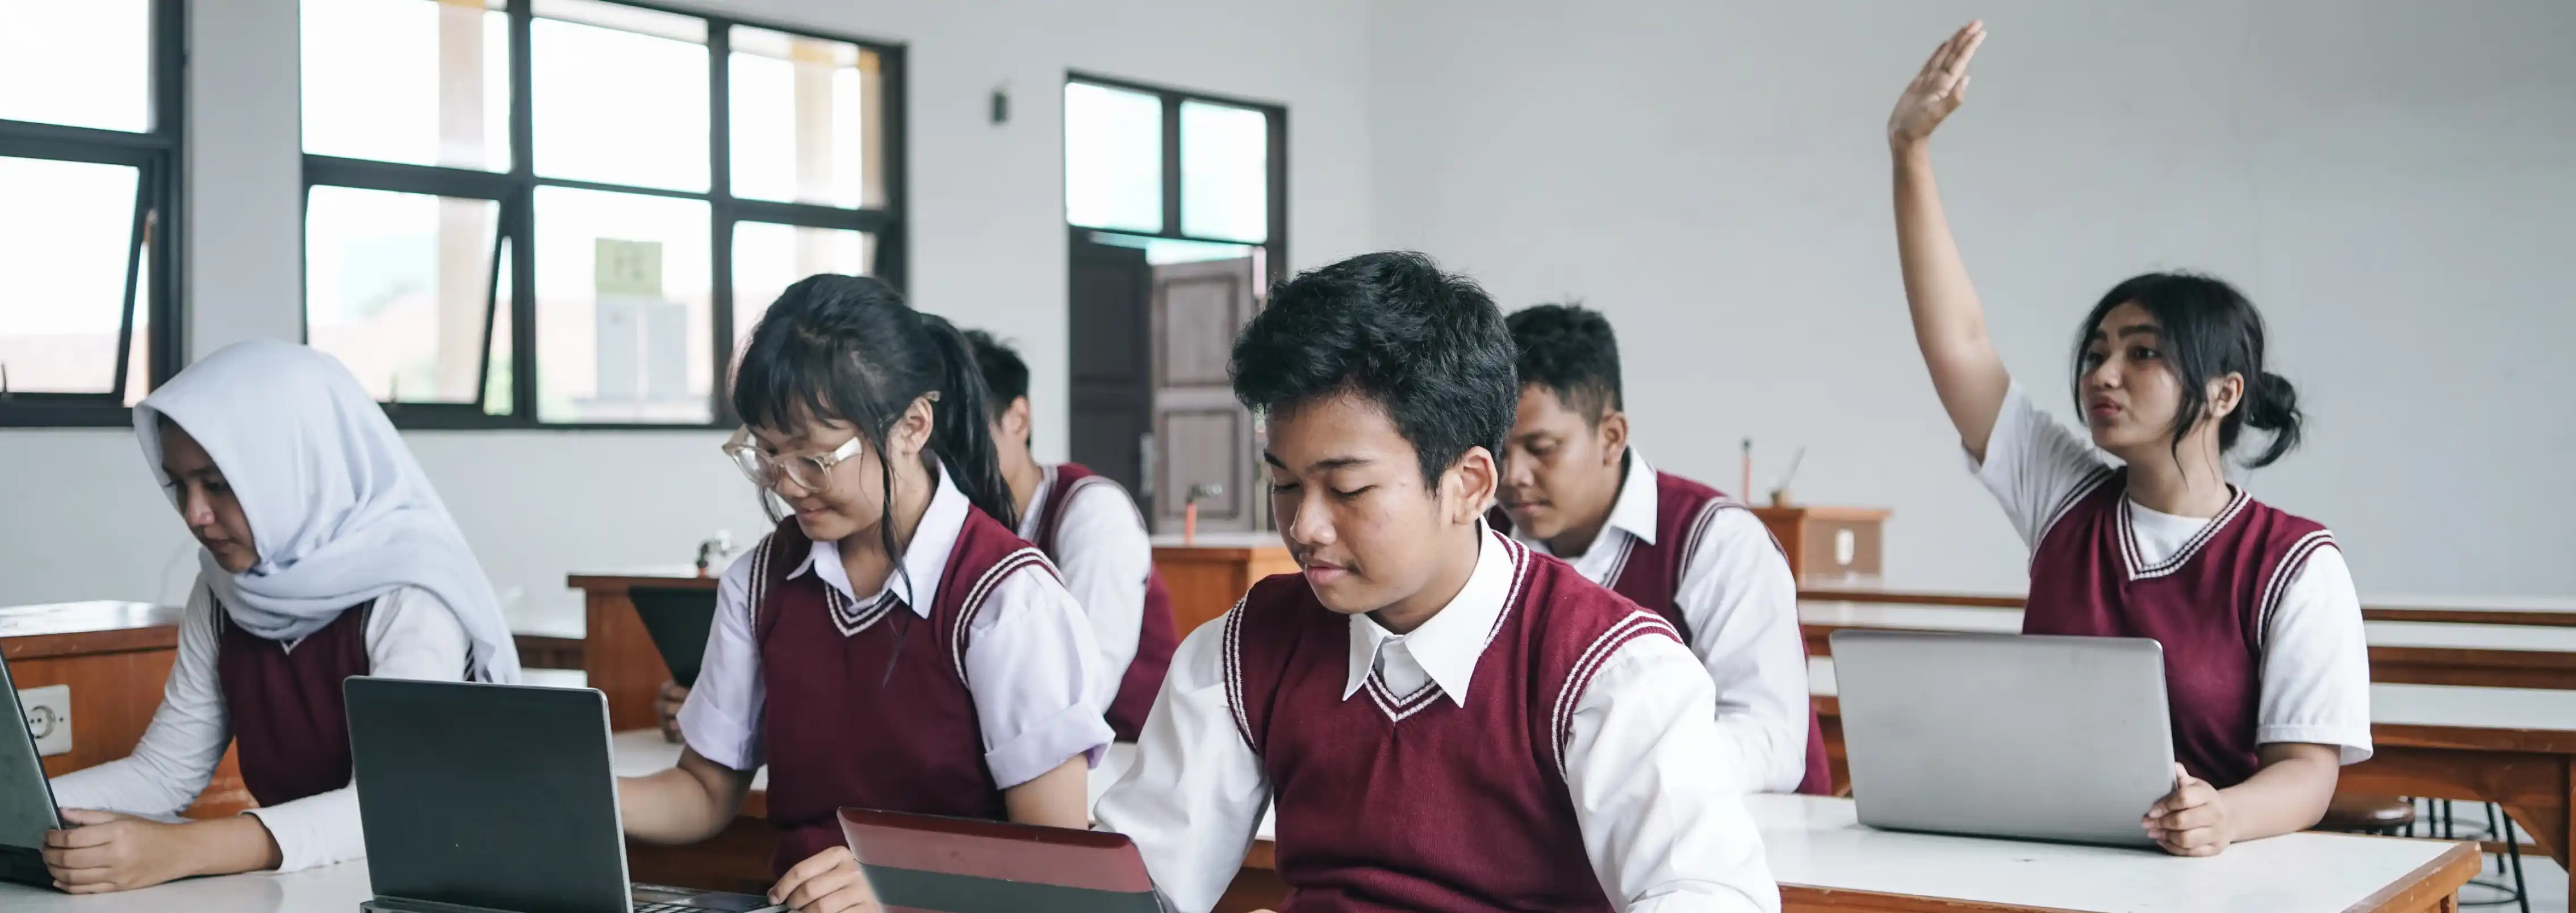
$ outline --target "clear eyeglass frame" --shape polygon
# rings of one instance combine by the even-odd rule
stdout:
[[[831,469],[859,455],[864,449],[863,439],[855,436],[830,452],[821,454],[785,454],[773,455],[763,451],[746,426],[738,429],[721,448],[746,478],[764,489],[773,488],[782,477],[807,492],[820,492],[829,488]]]

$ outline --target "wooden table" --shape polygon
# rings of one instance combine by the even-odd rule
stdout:
[[[70,689],[73,744],[71,753],[41,759],[47,776],[57,776],[127,756],[133,750],[160,704],[176,654],[181,607],[128,602],[95,601],[0,608],[0,654],[9,664],[11,676],[18,689],[63,685]],[[232,815],[255,804],[241,781],[235,755],[228,749],[206,790],[185,814],[199,818]]]
[[[1254,582],[1274,574],[1297,572],[1297,567],[1276,532],[1206,534],[1187,544],[1178,536],[1154,536],[1153,562],[1169,593],[1178,633],[1184,637],[1196,627],[1229,611]]]
[[[2408,621],[2364,621],[2374,682],[2576,690],[2576,626]],[[2019,607],[1969,606],[1941,603],[1836,601],[1809,598],[1800,602],[1801,625],[1809,655],[1830,655],[1830,632],[1846,628],[2002,633],[2019,633],[2022,613]]]
[[[626,572],[569,575],[568,586],[585,592],[584,626],[580,648],[581,667],[591,684],[607,695],[612,729],[619,731],[657,726],[652,705],[659,687],[672,677],[635,610],[634,596],[637,591],[713,592],[718,586],[718,578],[698,576],[694,569],[673,568]]]
[[[2497,803],[2534,838],[2535,846],[2564,868],[2576,839],[2576,715],[2576,695],[2551,690],[2375,683],[2371,687],[2373,758],[2342,769],[2337,791],[2367,795],[2395,795]],[[1809,660],[1811,700],[1826,734],[1828,756],[1839,792],[1848,789],[1833,659],[1815,656]],[[2571,885],[2569,903],[2576,908],[2576,885]]]

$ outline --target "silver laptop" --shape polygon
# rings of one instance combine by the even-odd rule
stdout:
[[[2140,820],[2173,786],[2173,756],[2161,646],[2151,639],[1932,633],[1844,629],[1830,635],[1851,784],[1860,822],[1878,828],[2098,844],[2153,846]]]
[[[50,888],[53,880],[41,857],[46,832],[63,828],[23,707],[19,702],[5,662],[0,660],[0,694],[6,694],[7,721],[0,721],[0,880]]]

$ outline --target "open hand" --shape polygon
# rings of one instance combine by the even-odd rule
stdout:
[[[57,888],[71,894],[103,893],[148,887],[192,874],[191,846],[179,826],[108,812],[79,809],[62,809],[62,819],[73,827],[48,832],[41,854]]]
[[[2148,835],[2170,854],[2181,856],[2213,856],[2219,854],[2233,841],[2233,829],[2228,806],[2222,793],[2207,782],[2189,775],[2178,762],[2175,766],[2176,784],[2172,792],[2152,805],[2141,823]]]
[[[1968,85],[1967,66],[1986,35],[1982,21],[1971,21],[1938,47],[1900,97],[1889,119],[1888,130],[1891,146],[1900,150],[1925,143],[1940,123],[1963,104]]]
[[[881,909],[849,849],[845,846],[832,846],[796,864],[770,889],[769,898],[772,903],[785,904],[797,913],[872,913]]]

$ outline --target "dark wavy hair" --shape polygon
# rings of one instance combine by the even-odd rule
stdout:
[[[1303,273],[1273,289],[1268,305],[1243,329],[1232,351],[1230,370],[1236,398],[1259,413],[1271,414],[1344,393],[1358,394],[1384,409],[1399,432],[1416,448],[1426,486],[1435,490],[1443,473],[1472,447],[1498,454],[1514,419],[1518,399],[1513,346],[1498,307],[1471,278],[1442,271],[1428,256],[1407,251],[1364,254]]]
[[[1616,336],[1606,316],[1575,303],[1536,305],[1511,314],[1506,322],[1517,351],[1516,368],[1520,384],[1546,387],[1568,408],[1597,423],[1608,411],[1625,409]]]
[[[2210,276],[2176,271],[2142,274],[2122,282],[2105,294],[2080,325],[2074,354],[2075,393],[2079,415],[2083,408],[2082,379],[2092,366],[2089,340],[2107,313],[2124,303],[2135,303],[2156,320],[2168,365],[2178,381],[2180,399],[2171,431],[2176,458],[2181,441],[2205,419],[2207,382],[2235,372],[2246,380],[2239,406],[2218,420],[2218,441],[2222,453],[2232,450],[2246,427],[2271,433],[2266,448],[2243,463],[2253,469],[2276,463],[2301,443],[2303,418],[2295,389],[2287,379],[2266,369],[2265,322],[2250,300],[2230,284]]]

